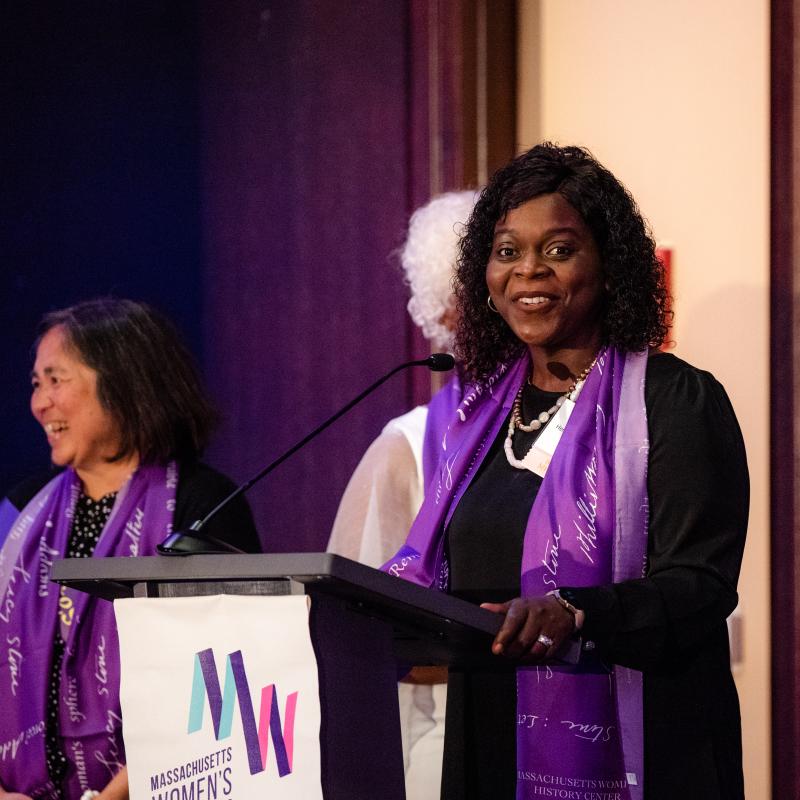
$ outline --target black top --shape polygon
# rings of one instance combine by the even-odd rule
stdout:
[[[195,521],[202,518],[237,487],[228,477],[200,462],[180,463],[173,526],[174,531],[186,529]],[[214,537],[228,542],[244,552],[259,553],[262,549],[249,505],[243,496],[239,496],[204,527],[203,531]],[[7,498],[18,510],[25,506],[43,486],[57,474],[58,470],[51,470],[37,475],[21,483],[8,493]]]
[[[505,456],[504,447],[508,423],[507,419],[499,435],[490,448],[469,488],[454,512],[446,534],[450,572],[450,593],[475,602],[503,602],[520,595],[520,568],[522,557],[524,534],[531,508],[543,479],[529,470],[512,467]],[[522,416],[526,423],[552,407],[561,393],[546,392],[526,383],[523,389]],[[523,458],[540,431],[532,432],[517,431],[512,439],[516,458]]]
[[[61,744],[58,714],[60,703],[60,675],[66,644],[62,637],[61,626],[58,625],[54,634],[53,655],[50,666],[49,686],[46,707],[45,752],[49,777],[55,786],[60,786],[67,773],[69,764]],[[88,558],[92,556],[103,529],[110,515],[117,497],[117,491],[105,495],[95,501],[82,493],[77,497],[64,558]],[[64,598],[66,587],[62,586],[60,590],[60,599]]]
[[[726,619],[737,603],[736,587],[747,525],[749,486],[743,443],[733,410],[722,386],[711,376],[668,354],[656,354],[648,361],[645,394],[649,431],[648,488],[650,507],[647,578],[602,587],[562,589],[562,594],[587,613],[583,635],[596,641],[603,659],[644,671],[645,800],[742,799],[741,740],[738,701],[730,672]],[[529,513],[542,479],[508,464],[503,448],[505,424],[454,513],[447,534],[452,592],[475,602],[504,601],[519,595],[522,543]],[[515,797],[516,685],[514,672],[453,672],[449,681],[442,796],[448,800],[467,798],[511,798]],[[551,406],[556,395],[530,387],[523,393],[524,420]],[[528,448],[517,432],[518,458]]]

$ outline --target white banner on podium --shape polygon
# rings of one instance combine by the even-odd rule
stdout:
[[[271,798],[322,799],[319,737],[320,711],[317,669],[308,626],[308,599],[303,596],[255,597],[223,595],[206,597],[115,600],[122,663],[121,704],[131,800],[243,800]]]

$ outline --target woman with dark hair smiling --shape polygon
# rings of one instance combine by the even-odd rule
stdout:
[[[460,319],[455,349],[471,381],[444,437],[438,470],[404,548],[384,567],[393,574],[464,597],[504,617],[492,647],[497,666],[450,670],[442,793],[443,798],[599,797],[618,800],[733,799],[743,798],[738,698],[730,671],[726,619],[737,604],[736,588],[747,526],[749,485],[741,432],[723,387],[709,374],[658,350],[668,332],[669,300],[652,238],[628,190],[584,149],[545,143],[521,155],[497,172],[480,196],[462,240],[456,288]]]
[[[47,435],[53,464],[62,471],[21,485],[0,505],[0,642],[4,651],[0,657],[0,798],[118,798],[128,796],[119,702],[119,654],[112,605],[49,583],[49,565],[57,558],[153,555],[157,544],[173,530],[187,526],[205,514],[235,487],[229,480],[198,461],[216,420],[190,357],[171,324],[146,305],[128,300],[98,299],[45,315],[40,327],[32,376],[31,410]],[[249,507],[241,499],[209,524],[209,533],[244,551],[260,550]]]

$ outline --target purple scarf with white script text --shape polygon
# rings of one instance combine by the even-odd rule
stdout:
[[[441,440],[454,413],[461,400],[462,394],[461,382],[458,376],[454,375],[432,398],[427,407],[428,409],[424,434],[422,455],[424,488],[426,489],[435,475],[441,449]]]
[[[526,528],[521,569],[522,596],[539,596],[558,586],[594,586],[642,577],[647,549],[648,504],[646,486],[648,444],[644,384],[647,354],[604,350],[587,379],[534,502]],[[642,673],[616,666],[606,673],[586,658],[586,665],[519,668],[517,672],[517,799],[534,798],[555,790],[617,793],[621,800],[641,800],[643,793]],[[404,547],[382,569],[416,583],[447,591],[448,575],[444,533],[454,510],[509,415],[514,398],[531,368],[526,357],[503,367],[483,385],[469,386],[442,440],[437,476],[430,487]]]
[[[8,532],[0,531],[0,597],[0,783],[6,790],[20,792],[35,798],[57,798],[63,796],[49,779],[45,756],[46,709],[54,638],[58,629],[66,644],[59,694],[59,726],[63,751],[70,765],[63,787],[65,797],[78,798],[88,789],[101,791],[125,762],[119,702],[119,649],[112,603],[72,590],[61,589],[49,581],[50,566],[66,552],[80,482],[74,471],[69,468],[45,485],[19,514]],[[94,557],[154,555],[155,545],[171,532],[178,476],[176,464],[164,466],[140,466],[120,491],[94,551]]]

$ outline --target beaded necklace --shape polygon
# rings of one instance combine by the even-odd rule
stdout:
[[[537,431],[544,427],[565,403],[568,399],[573,402],[577,401],[586,379],[597,361],[597,354],[590,364],[580,374],[565,393],[558,398],[550,409],[542,412],[527,425],[523,421],[521,409],[524,383],[520,388],[514,400],[506,438],[504,444],[505,455],[510,465],[518,469],[527,469],[524,460],[528,453],[521,459],[517,459],[513,451],[513,438],[515,431],[532,432]],[[532,442],[530,449],[534,446]]]

